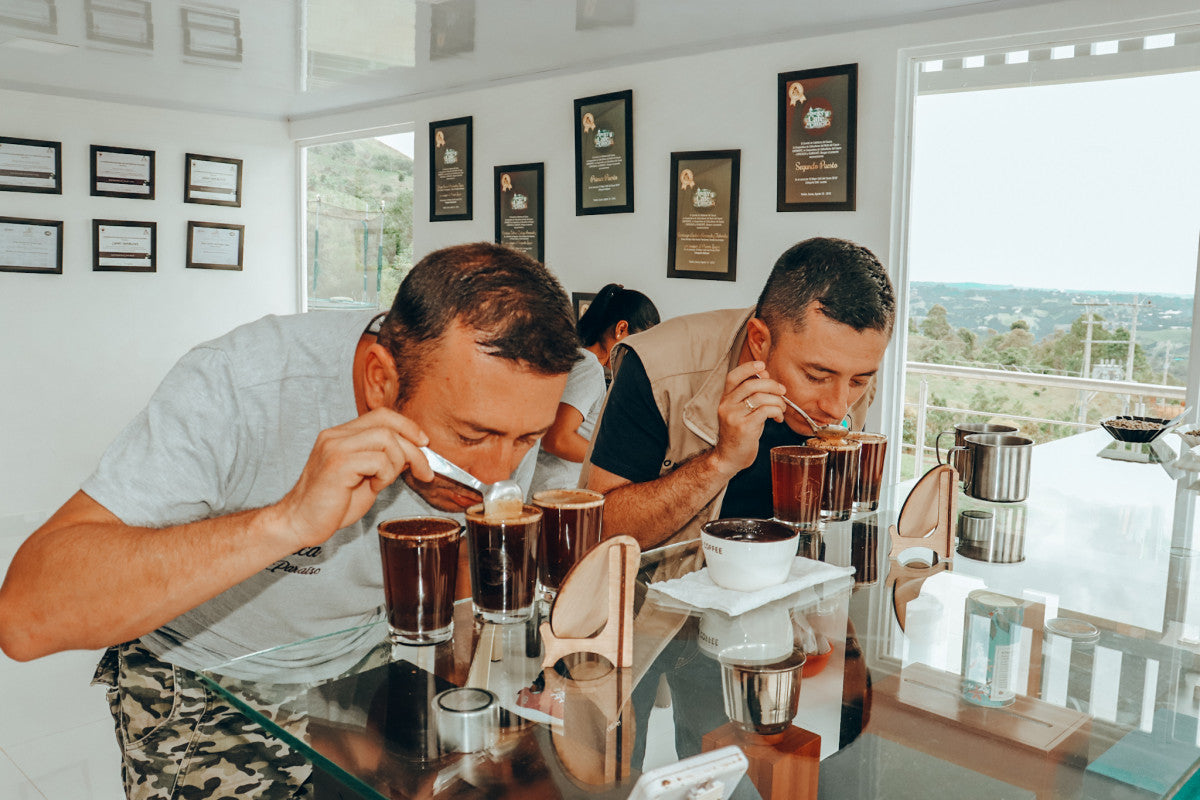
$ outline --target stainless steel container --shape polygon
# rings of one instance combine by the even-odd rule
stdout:
[[[954,467],[959,473],[961,483],[965,486],[969,478],[971,465],[963,450],[958,450],[956,455],[951,455],[959,448],[963,448],[966,444],[965,440],[967,436],[978,434],[1015,434],[1019,432],[1017,427],[1005,424],[983,423],[960,423],[951,431],[940,431],[935,438],[935,454],[939,463],[947,463]],[[940,441],[943,435],[954,433],[953,447],[946,452],[946,461],[943,462],[940,447]]]
[[[442,692],[434,697],[433,704],[439,739],[443,752],[472,753],[494,746],[499,737],[499,704],[496,695],[488,690],[471,687],[456,687]]]
[[[734,647],[723,651],[720,656],[723,695],[725,711],[731,721],[744,730],[764,735],[781,733],[789,728],[797,713],[802,671],[806,658],[802,651],[796,649],[787,657],[777,660],[748,660],[742,657],[754,649]]]
[[[992,502],[1020,502],[1026,499],[1029,487],[1031,455],[1034,443],[1032,439],[1014,434],[975,434],[966,436],[963,451],[970,465],[963,486],[965,492],[971,497]],[[951,453],[959,448],[952,448]]]

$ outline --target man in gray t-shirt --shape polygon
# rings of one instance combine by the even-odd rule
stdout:
[[[178,700],[194,671],[241,655],[367,622],[380,613],[382,580],[375,526],[380,519],[403,515],[458,514],[481,497],[433,473],[419,448],[426,445],[488,484],[511,476],[551,424],[578,346],[570,305],[556,279],[539,263],[505,247],[483,243],[437,250],[412,268],[375,334],[367,314],[319,314],[265,318],[193,349],[171,370],[148,404],[105,453],[94,475],[20,548],[0,589],[0,649],[20,661],[72,648],[111,648],[97,676],[113,687],[129,797],[175,797],[173,781],[192,780],[210,797],[209,782],[229,772],[227,765],[286,760],[276,741],[257,754],[243,754],[245,721],[231,723],[232,733],[212,730],[202,701],[193,720],[176,719],[189,704]],[[153,708],[151,728],[128,730],[140,709],[129,706],[163,670],[176,676],[163,690],[169,721]],[[202,736],[228,745],[193,753],[191,746],[165,747],[152,759],[142,738],[150,729],[173,726],[182,741]],[[262,791],[239,791],[237,796],[288,797],[308,774],[303,769],[261,779]]]

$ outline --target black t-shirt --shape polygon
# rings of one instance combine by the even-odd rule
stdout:
[[[591,460],[596,466],[635,483],[644,483],[658,478],[665,463],[669,431],[654,400],[651,386],[643,365],[634,351],[629,351],[622,357],[621,366],[614,378],[606,406],[596,433]],[[736,474],[730,481],[720,509],[720,517],[770,518],[773,514],[770,466],[770,448],[777,446],[804,444],[808,437],[796,433],[785,424],[767,419],[754,463]]]

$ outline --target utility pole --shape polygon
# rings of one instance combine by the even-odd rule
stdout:
[[[1151,305],[1151,301],[1140,302],[1136,294],[1132,303],[1115,303],[1106,300],[1102,303],[1095,300],[1083,302],[1075,301],[1071,304],[1086,307],[1085,318],[1086,325],[1082,377],[1091,378],[1092,366],[1091,362],[1092,344],[1127,344],[1127,355],[1125,369],[1125,381],[1132,381],[1138,316],[1140,309]],[[1133,309],[1129,340],[1093,340],[1093,307],[1129,307]],[[1086,403],[1081,392],[1077,421],[1086,423]],[[1132,398],[1127,398],[1127,406]]]
[[[315,297],[319,267],[319,231],[321,208],[321,197],[318,193],[316,196],[316,218],[314,227],[313,266],[312,288],[311,291]]]

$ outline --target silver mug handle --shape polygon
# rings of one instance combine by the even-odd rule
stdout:
[[[951,456],[956,452],[960,452],[964,454],[962,460],[969,458],[971,448],[968,446],[955,446],[950,448],[946,452],[946,463],[954,468],[959,475],[959,480],[962,482],[964,491],[969,491],[969,476],[966,469],[954,463],[955,459]]]
[[[950,434],[954,434],[954,430],[944,430],[939,432],[938,432],[935,438],[935,454],[938,464],[948,463],[949,455],[949,449],[947,452],[947,462],[942,461],[940,450],[940,440],[943,435]]]

